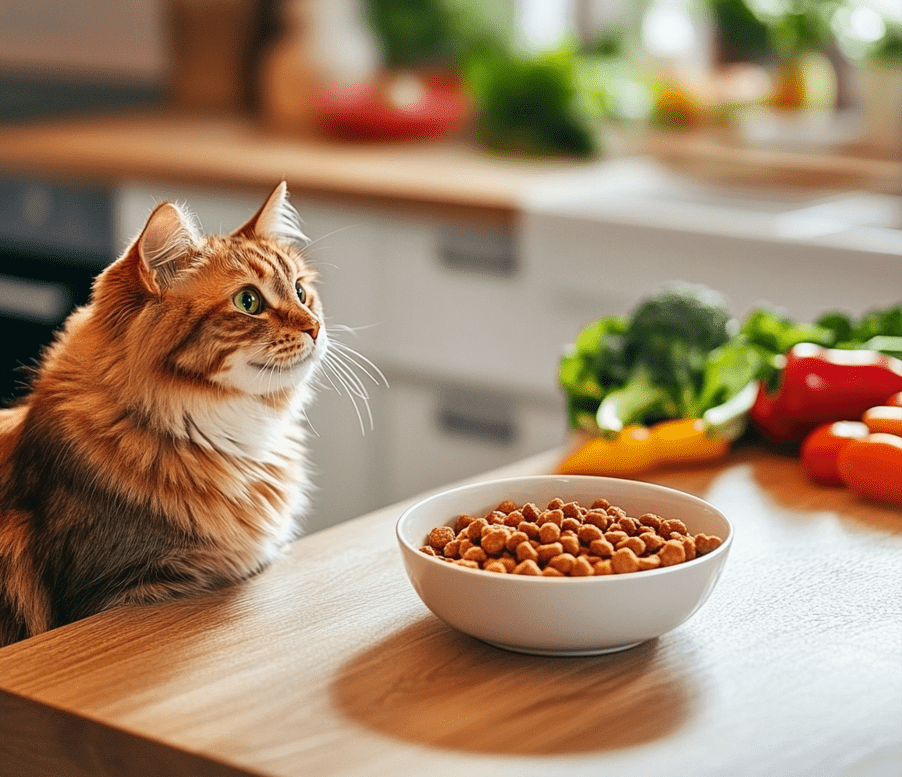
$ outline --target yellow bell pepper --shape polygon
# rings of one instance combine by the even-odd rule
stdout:
[[[660,422],[649,427],[635,425],[626,427],[614,437],[593,437],[573,451],[559,466],[559,473],[564,474],[630,476],[664,464],[691,463],[717,460],[726,455],[732,442],[732,437],[710,435],[708,424],[701,419],[679,419]]]

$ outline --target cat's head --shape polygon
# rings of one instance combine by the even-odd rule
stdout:
[[[302,248],[307,242],[283,181],[248,222],[228,235],[203,236],[193,216],[181,207],[169,202],[158,205],[129,249],[97,279],[92,300],[93,313],[134,356],[137,349],[146,352],[147,363],[175,380],[254,394],[270,394],[291,390],[308,378],[324,354],[327,344],[321,302],[314,284],[315,274],[303,257]]]

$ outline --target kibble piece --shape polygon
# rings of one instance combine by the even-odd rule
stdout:
[[[658,555],[642,556],[638,560],[639,571],[643,571],[658,568],[661,564],[661,560]]]
[[[499,557],[496,561],[500,563],[505,567],[507,572],[512,572],[517,563],[517,559],[513,556],[506,552]]]
[[[513,511],[517,509],[517,505],[511,500],[504,500],[496,507],[496,511],[508,514]]]
[[[564,504],[563,500],[559,498],[555,498],[550,500],[547,506],[547,510],[558,510],[562,508]]]
[[[504,525],[505,521],[507,517],[507,514],[496,510],[487,515],[486,518],[487,522],[491,525]]]
[[[648,526],[656,530],[660,527],[662,520],[660,517],[652,513],[646,513],[639,517],[639,522],[643,525]]]
[[[550,566],[547,566],[542,569],[542,575],[548,577],[565,577],[566,573],[560,571],[554,567]]]
[[[478,563],[474,561],[465,559],[455,559],[452,563],[470,568],[476,569],[480,568]]]
[[[607,514],[615,521],[619,521],[620,518],[626,517],[626,513],[622,508],[615,506],[609,506],[606,510]]]
[[[589,524],[597,527],[603,531],[606,531],[613,522],[610,516],[602,510],[594,509],[587,513],[584,520],[586,524]]]
[[[449,525],[433,528],[429,534],[429,545],[436,550],[441,550],[450,542],[455,539],[455,532]]]
[[[619,528],[620,530],[625,532],[628,536],[632,536],[636,534],[638,529],[639,523],[631,517],[626,516],[618,520]]]
[[[474,542],[480,538],[482,534],[482,530],[490,524],[483,518],[478,518],[469,524],[467,528],[467,535],[468,539]]]
[[[564,552],[560,542],[539,545],[536,549],[538,556],[538,561],[541,563],[546,562],[551,558]]]
[[[517,525],[517,530],[526,534],[529,539],[537,539],[539,535],[539,527],[536,523],[525,521]]]
[[[657,552],[661,562],[661,566],[669,566],[681,563],[685,561],[685,552],[682,543],[677,540],[667,540]]]
[[[655,533],[643,533],[641,538],[646,547],[646,552],[651,553],[655,553],[664,545],[665,541],[662,537]]]
[[[594,571],[592,566],[585,556],[579,556],[576,560],[569,574],[573,577],[592,576]]]
[[[598,556],[602,558],[609,558],[613,555],[615,548],[612,544],[605,539],[601,538],[602,539],[593,540],[589,546],[589,550],[594,556]]]
[[[478,563],[481,563],[486,561],[488,557],[486,552],[481,546],[474,546],[468,549],[462,556],[463,559],[470,561],[474,561]]]
[[[481,541],[481,547],[489,556],[498,556],[505,549],[508,533],[502,529],[496,527],[488,530],[483,533]]]
[[[557,524],[549,522],[541,525],[539,532],[539,539],[541,543],[545,544],[558,541],[561,535],[561,529]]]
[[[638,559],[633,551],[627,547],[622,549],[616,550],[611,559],[611,563],[613,570],[616,574],[623,574],[638,571],[639,567],[638,563]]]
[[[604,559],[593,564],[593,572],[595,576],[610,575],[615,573],[610,559]]]
[[[515,552],[516,548],[520,543],[528,541],[529,538],[527,534],[519,530],[513,532],[506,537],[505,544],[506,549],[511,552]]]
[[[420,548],[420,551],[424,552],[426,555],[437,556],[436,549],[431,546],[431,545],[427,545]]]
[[[615,546],[620,542],[628,538],[628,536],[625,532],[619,531],[609,531],[604,533],[603,538]]]
[[[491,560],[484,564],[482,568],[486,571],[498,573],[502,573],[506,574],[508,571],[507,567],[499,560]]]
[[[594,500],[591,506],[591,510],[606,510],[611,506],[609,501],[603,498],[598,499]]]
[[[688,561],[696,558],[697,554],[695,540],[692,536],[686,536],[681,538],[681,542],[683,546],[685,554],[685,560]]]
[[[562,505],[561,509],[565,517],[574,518],[581,518],[582,514],[582,510],[577,502],[570,502]]]
[[[444,546],[443,553],[444,557],[451,558],[459,557],[459,548],[462,540],[455,539]]]
[[[688,534],[687,528],[683,522],[675,519],[663,521],[657,530],[661,536],[667,537],[674,532],[684,535]]]
[[[537,520],[537,524],[541,526],[547,523],[552,523],[556,525],[560,528],[562,525],[564,518],[563,512],[559,509],[548,509],[541,514]]]
[[[577,533],[577,535],[581,543],[588,546],[592,541],[600,539],[604,537],[602,530],[595,526],[590,524],[588,525],[583,525]]]
[[[569,574],[577,560],[575,556],[569,553],[564,552],[549,559],[547,563],[548,567],[552,567],[564,574]]]
[[[570,531],[574,532],[578,531],[583,524],[581,520],[575,518],[565,517],[561,525],[561,531]]]
[[[562,534],[559,540],[560,543],[565,552],[576,556],[580,554],[581,550],[581,545],[576,535],[574,534]]]
[[[538,561],[538,553],[529,541],[526,541],[517,546],[515,550],[515,554],[518,562],[521,563],[526,560]]]
[[[535,522],[542,511],[533,503],[527,503],[522,506],[521,511],[525,520]]]
[[[476,517],[468,514],[462,514],[456,519],[455,526],[455,531],[459,532],[466,529],[469,524],[476,520]]]
[[[707,534],[698,534],[695,538],[695,544],[697,555],[703,555],[709,553],[718,547],[722,544],[722,540],[720,537],[705,535]]]
[[[505,525],[511,527],[515,527],[523,520],[523,516],[522,512],[518,510],[514,510],[507,514],[504,521]]]
[[[458,551],[458,556],[463,557],[467,551],[476,545],[468,539],[464,539],[459,542]]]
[[[646,547],[645,542],[639,536],[631,536],[617,544],[616,549],[619,550],[623,548],[629,548],[637,556],[639,556],[646,551]]]
[[[536,562],[531,559],[526,559],[518,564],[513,570],[513,574],[537,576],[542,574],[542,571]]]

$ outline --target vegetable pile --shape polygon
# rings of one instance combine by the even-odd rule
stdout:
[[[742,322],[733,318],[722,296],[699,285],[677,284],[641,301],[629,316],[606,316],[587,324],[561,362],[559,378],[567,399],[569,426],[590,436],[560,467],[570,473],[628,475],[662,463],[709,460],[726,454],[732,442],[751,425],[753,433],[785,449],[797,451],[812,432],[836,422],[854,422],[867,429],[863,416],[873,408],[885,406],[902,387],[902,305],[873,311],[859,318],[833,311],[810,323],[796,321],[764,307],[752,311]],[[902,467],[898,467],[890,493],[902,488]],[[860,474],[863,470],[860,461],[853,469]],[[888,435],[882,428],[870,434]],[[881,445],[896,443],[880,438]]]

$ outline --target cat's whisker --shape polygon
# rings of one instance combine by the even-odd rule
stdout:
[[[337,354],[331,356],[330,363],[342,374],[353,389],[355,394],[363,399],[369,399],[369,396],[364,385],[358,376],[339,358]]]
[[[362,371],[378,386],[380,380],[384,386],[388,387],[388,380],[379,368],[370,360],[351,347],[334,339],[333,344],[342,354],[343,358],[357,366]],[[378,376],[378,378],[369,371],[367,367],[371,368]]]
[[[369,398],[356,376],[340,363],[333,358],[325,361],[335,376],[348,392],[361,426],[361,430],[365,435],[366,429],[355,396],[360,399],[366,411],[370,430],[374,428],[373,418],[369,403]]]

